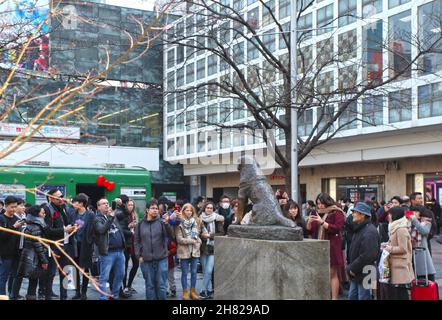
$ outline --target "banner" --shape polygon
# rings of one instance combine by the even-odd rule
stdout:
[[[49,0],[6,0],[0,2],[0,67],[8,69],[12,68],[20,54],[23,44],[27,42],[40,24],[48,18],[50,10]],[[48,72],[49,66],[49,20],[44,22],[40,30],[35,35],[19,64],[19,69],[23,69],[35,72]]]

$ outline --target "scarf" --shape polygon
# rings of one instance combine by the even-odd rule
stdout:
[[[338,212],[340,212],[345,215],[341,208],[335,205],[333,205],[323,209],[318,209],[317,212],[321,217],[325,222],[327,218],[327,217],[332,215]],[[326,231],[323,225],[317,225],[319,226],[318,233],[318,239],[321,240],[326,240]]]
[[[201,215],[201,218],[205,225],[206,229],[209,234],[214,233],[215,233],[216,228],[215,223],[216,217],[216,213],[212,213],[211,215],[207,215],[204,211]],[[207,245],[214,245],[214,240],[211,240],[210,238],[208,239],[207,240]]]
[[[412,226],[410,232],[411,236],[412,246],[414,248],[423,246],[422,245],[422,234],[420,233],[416,227]],[[430,218],[422,217],[419,219],[422,224],[425,223],[430,223],[431,226],[431,224],[432,219]]]
[[[198,239],[198,230],[196,221],[194,217],[190,217],[189,219],[184,219],[182,223],[183,226],[184,236],[187,239]]]
[[[392,235],[400,228],[405,228],[409,229],[410,225],[410,223],[406,217],[405,216],[395,221],[391,222],[388,226],[389,237],[391,238]]]

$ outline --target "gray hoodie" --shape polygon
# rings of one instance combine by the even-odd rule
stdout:
[[[158,215],[158,217],[149,221],[145,218],[138,224],[135,230],[134,244],[135,254],[138,257],[142,257],[144,261],[149,261],[160,260],[168,257],[168,252],[167,247],[169,238],[173,238],[172,228],[167,224],[163,223]]]

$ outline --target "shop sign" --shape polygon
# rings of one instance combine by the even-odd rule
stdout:
[[[25,185],[9,184],[0,184],[0,200],[4,201],[7,196],[12,196],[25,200],[26,196],[26,189]]]
[[[121,190],[121,194],[124,194],[128,196],[129,197],[143,197],[143,199],[146,195],[146,189],[141,187],[122,187]]]
[[[162,196],[166,197],[169,201],[174,202],[176,202],[177,194],[176,192],[164,192],[163,191]]]
[[[80,140],[80,127],[43,126],[32,136],[35,138],[54,138]],[[5,123],[0,123],[0,136],[17,136],[21,134],[28,126],[27,124]],[[32,131],[30,128],[26,133],[25,136],[29,136]]]

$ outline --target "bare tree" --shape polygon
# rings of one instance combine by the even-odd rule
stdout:
[[[192,58],[207,55],[209,81],[199,81],[197,85],[184,85],[184,72],[190,77],[195,77],[192,70],[180,66],[167,75],[166,99],[175,95],[177,100],[190,102],[183,108],[181,102],[179,118],[199,96],[204,103],[206,95],[209,102],[216,98],[231,99],[233,103],[227,113],[225,104],[220,103],[220,120],[210,121],[210,109],[208,119],[196,116],[198,121],[221,130],[237,129],[253,131],[259,129],[264,130],[263,141],[270,143],[270,131],[275,129],[285,136],[285,146],[276,148],[276,161],[281,167],[286,177],[290,177],[291,149],[290,97],[292,89],[297,91],[296,107],[298,112],[298,163],[314,149],[330,140],[343,130],[355,128],[360,121],[366,126],[382,125],[375,113],[382,113],[383,100],[387,96],[392,102],[390,107],[400,115],[403,109],[411,109],[410,94],[407,90],[391,93],[403,87],[400,81],[425,72],[422,62],[430,55],[441,55],[442,33],[427,32],[413,33],[409,30],[390,25],[385,21],[356,16],[351,12],[318,23],[318,28],[305,27],[305,12],[315,1],[298,1],[297,84],[290,84],[290,62],[288,53],[290,49],[289,23],[281,24],[275,9],[275,1],[259,0],[263,10],[250,9],[246,13],[243,1],[204,0],[187,1],[187,15],[170,27],[164,40],[168,48],[176,46],[176,57],[178,64]],[[368,22],[363,27],[363,39],[357,39],[356,29],[341,34],[337,21],[347,17]],[[244,107],[254,120],[248,123],[230,124],[231,113],[244,112]],[[432,30],[442,30],[440,5],[435,3]],[[205,67],[203,60],[196,60],[196,80],[207,79],[197,73]],[[318,42],[309,41],[313,34],[328,33],[329,37]],[[280,10],[283,5],[288,16],[289,1],[279,0]],[[168,63],[174,63],[174,51],[167,52]],[[279,49],[287,49],[283,54],[277,53],[276,38],[279,38]],[[383,64],[383,53],[388,53],[389,59],[388,65]],[[360,112],[357,104],[360,100],[366,107]],[[358,43],[362,43],[362,53],[358,53]],[[286,178],[286,186],[290,191],[290,181]],[[339,46],[335,46],[334,37],[338,38]],[[176,75],[176,87],[174,81]]]

